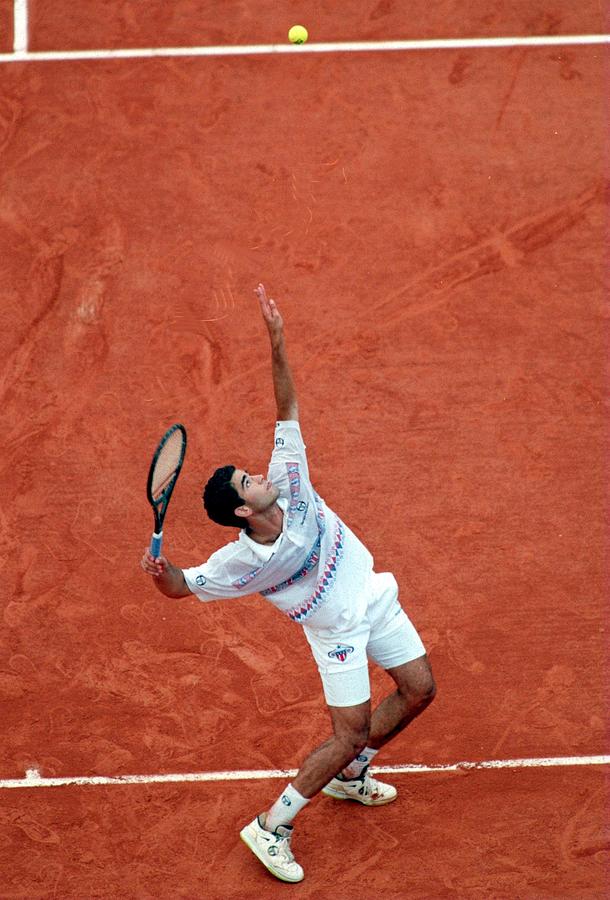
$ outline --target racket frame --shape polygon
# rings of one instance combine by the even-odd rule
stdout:
[[[187,442],[187,435],[185,427],[181,423],[176,423],[167,430],[159,442],[153,456],[149,470],[146,489],[148,500],[153,510],[155,526],[150,545],[150,553],[155,559],[160,556],[163,538],[163,525],[168,506],[185,458]],[[166,443],[176,431],[181,431],[183,437],[182,450],[178,464],[167,485],[155,501],[152,492],[152,486],[156,463]]]

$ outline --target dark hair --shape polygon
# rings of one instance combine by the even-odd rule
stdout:
[[[244,504],[243,500],[231,483],[231,479],[235,470],[235,466],[229,465],[217,469],[207,482],[203,492],[203,504],[209,518],[220,525],[243,528],[246,520],[235,515],[233,510]]]

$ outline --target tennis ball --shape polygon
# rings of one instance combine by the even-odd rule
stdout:
[[[306,42],[308,38],[308,31],[304,26],[300,25],[294,25],[289,29],[288,35],[290,42],[294,44],[302,44]]]

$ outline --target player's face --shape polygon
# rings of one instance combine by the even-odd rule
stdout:
[[[236,469],[232,477],[231,481],[246,506],[250,507],[255,513],[261,512],[267,509],[275,503],[279,495],[279,489],[262,475],[250,475],[247,471]]]

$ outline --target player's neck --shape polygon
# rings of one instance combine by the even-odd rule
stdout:
[[[249,517],[246,532],[248,536],[257,543],[266,544],[273,544],[281,534],[283,525],[283,512],[277,503],[263,513],[256,514]]]

